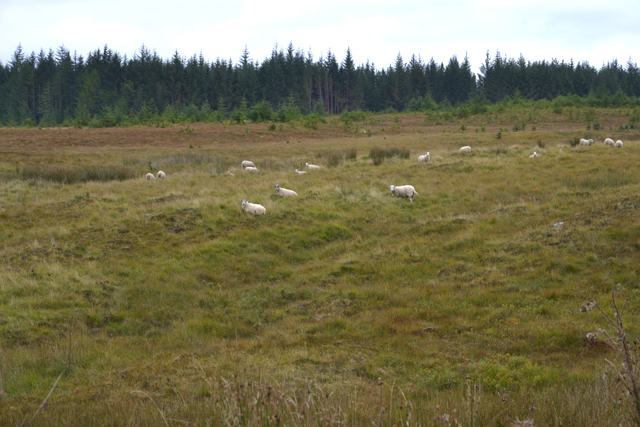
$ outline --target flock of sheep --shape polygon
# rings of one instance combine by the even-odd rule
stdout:
[[[390,185],[390,189],[392,196],[400,198],[408,198],[413,204],[413,198],[418,194],[412,185],[406,185],[400,186]],[[243,211],[249,213],[256,215],[262,215],[266,214],[266,209],[263,205],[248,202],[245,198],[241,200]],[[295,191],[284,188],[277,184],[275,185],[276,195],[283,197],[294,197],[299,195]],[[241,164],[245,172],[252,173],[260,172],[253,162],[245,159]],[[623,142],[619,140],[615,142],[610,138],[604,140],[604,146],[613,146],[619,148],[623,147]],[[418,163],[426,163],[430,161],[430,152],[418,157]],[[589,146],[594,142],[593,139],[580,139],[579,145],[584,146]],[[459,149],[459,153],[464,154],[471,154],[471,146],[464,146]],[[316,170],[321,168],[320,166],[307,163],[305,165],[307,170]],[[157,179],[164,179],[167,175],[162,171],[157,171]],[[151,173],[146,173],[146,180],[156,180],[156,176]],[[295,174],[305,174],[308,172],[295,169]],[[538,157],[537,151],[528,157],[533,158]],[[227,171],[227,174],[234,175],[231,171]]]
[[[618,148],[622,148],[624,143],[620,140],[619,140],[615,142],[610,138],[606,138],[604,141],[604,145],[607,146],[612,146]],[[580,139],[579,144],[579,145],[584,146],[588,146],[592,144],[593,144],[594,140],[592,139],[586,140],[588,139]]]

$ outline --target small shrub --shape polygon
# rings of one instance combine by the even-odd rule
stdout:
[[[499,130],[496,135],[495,138],[499,140],[502,138],[502,130]]]
[[[593,129],[596,130],[601,130],[601,126],[600,123],[594,123],[593,125]]]
[[[576,137],[574,137],[568,141],[571,147],[574,147],[578,145],[580,141],[580,138]]]
[[[327,166],[330,167],[334,167],[338,166],[342,163],[343,159],[343,154],[340,152],[333,151],[328,153],[325,157],[327,161]]]
[[[268,129],[270,131],[275,131],[276,129],[276,125],[275,123],[271,123],[271,124]]]
[[[345,151],[345,159],[349,160],[353,160],[357,158],[357,150],[354,148],[350,148]]]

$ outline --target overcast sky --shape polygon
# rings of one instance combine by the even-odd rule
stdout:
[[[484,60],[487,50],[493,57],[497,50],[511,57],[524,56],[526,60],[561,60],[588,61],[596,67],[615,59],[625,65],[631,56],[634,63],[640,61],[640,2],[636,0],[495,0],[473,1],[459,0],[439,1],[335,0],[284,2],[279,0],[250,0],[228,1],[186,0],[177,1],[155,0],[0,0],[0,62],[7,63],[20,43],[26,52],[54,49],[61,45],[86,57],[89,52],[107,45],[113,50],[131,57],[143,44],[166,59],[177,50],[184,58],[201,53],[209,62],[219,58],[237,60],[246,45],[254,61],[262,61],[276,45],[285,48],[290,42],[306,52],[310,50],[316,60],[330,49],[341,62],[349,46],[357,64],[372,62],[379,68],[390,66],[400,52],[405,62],[414,54],[446,64],[452,55],[462,59],[467,53],[475,72]]]

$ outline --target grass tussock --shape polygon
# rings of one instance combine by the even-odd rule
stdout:
[[[40,180],[64,184],[69,184],[93,182],[102,182],[121,181],[139,178],[143,175],[140,171],[126,166],[118,167],[88,167],[74,168],[56,167],[46,168],[39,166],[27,166],[19,169],[18,173],[22,180]]]
[[[396,147],[384,148],[377,147],[370,149],[369,154],[369,158],[372,158],[373,164],[377,166],[383,163],[385,159],[389,159],[395,157],[402,159],[408,159],[410,155],[410,151],[408,149],[400,147]]]

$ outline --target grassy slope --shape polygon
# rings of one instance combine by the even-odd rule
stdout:
[[[9,426],[36,407],[64,366],[72,366],[54,395],[58,403],[106,401],[133,414],[153,412],[152,406],[135,408],[129,391],[144,390],[170,405],[183,399],[185,417],[193,415],[183,395],[210,394],[205,378],[229,378],[240,371],[298,389],[312,380],[335,392],[345,402],[357,387],[374,396],[376,378],[408,387],[412,382],[421,394],[462,389],[467,375],[487,392],[518,392],[526,409],[532,393],[589,382],[601,373],[604,357],[614,357],[604,346],[586,344],[585,334],[604,324],[598,316],[578,312],[581,305],[591,297],[605,305],[611,288],[620,282],[631,299],[628,324],[637,333],[640,235],[639,208],[640,147],[636,133],[619,133],[626,146],[621,150],[606,147],[570,148],[568,138],[582,134],[583,124],[562,122],[536,111],[537,131],[495,133],[514,117],[467,119],[467,132],[455,132],[461,124],[425,126],[419,116],[374,119],[364,129],[373,129],[372,137],[346,132],[335,123],[315,131],[264,132],[265,124],[236,128],[199,125],[191,135],[178,134],[179,129],[65,130],[1,130],[0,203],[0,372],[6,396],[0,400],[0,412],[13,414]],[[126,166],[144,175],[149,163],[169,174],[164,182],[129,181],[70,184],[16,180],[16,168],[60,166],[73,169],[96,165]],[[356,147],[359,159],[298,177],[292,171],[310,160],[323,165],[328,152]],[[409,147],[410,160],[391,159],[376,168],[366,156],[370,147]],[[419,194],[414,203],[391,197],[387,185],[413,184]],[[240,212],[240,198],[264,204],[269,214],[255,218]],[[242,159],[253,159],[261,170],[258,176],[243,174],[236,166]],[[284,200],[273,196],[274,183],[296,190],[301,197]],[[416,157],[431,150],[431,164],[418,165]],[[475,147],[471,156],[456,154],[461,144]],[[597,142],[615,132],[591,132]],[[95,408],[97,417],[114,416]],[[230,164],[236,176],[224,174]],[[528,159],[534,149],[541,157]]]

